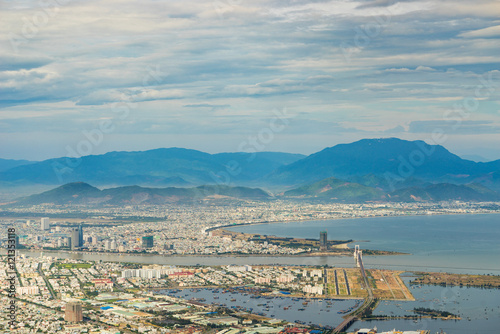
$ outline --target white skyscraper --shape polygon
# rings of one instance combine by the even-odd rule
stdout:
[[[50,228],[50,219],[47,217],[43,218],[41,218],[41,230],[49,230]]]

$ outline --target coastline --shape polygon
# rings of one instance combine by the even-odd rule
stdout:
[[[231,258],[272,257],[316,257],[320,256],[335,257],[344,257],[351,256],[351,254],[345,254],[323,253],[319,252],[311,253],[289,254],[239,254],[235,253],[221,254],[171,254],[133,253],[82,251],[60,250],[53,250],[33,249],[28,248],[18,250],[19,254],[24,251],[33,252],[61,253],[70,254],[81,254],[90,255],[95,254],[117,256],[131,256],[138,257],[145,256],[150,257],[159,256],[167,258],[170,257],[191,257],[214,258],[226,257]],[[466,213],[443,213],[423,214],[401,215],[383,215],[364,217],[347,217],[337,218],[315,219],[303,219],[284,221],[266,221],[225,225],[211,227],[202,231],[206,233],[212,231],[220,230],[226,228],[232,228],[241,226],[260,225],[269,224],[305,222],[315,222],[333,220],[350,220],[354,219],[385,218],[411,217],[430,216],[479,215],[492,215],[496,214],[500,215],[500,212],[496,212]],[[364,254],[370,256],[408,255],[412,254],[394,252],[393,254],[381,255],[376,254],[372,255]],[[342,245],[342,249],[350,250],[349,245],[362,240],[356,240]],[[0,248],[0,255],[4,255],[4,250]]]
[[[240,226],[264,225],[267,224],[290,223],[301,222],[314,222],[330,220],[341,220],[364,219],[379,218],[384,217],[388,218],[399,217],[410,217],[429,216],[444,215],[448,216],[459,215],[481,215],[500,214],[500,211],[495,211],[493,212],[486,212],[476,213],[472,212],[468,213],[448,213],[438,212],[430,214],[427,213],[423,214],[392,215],[386,215],[370,216],[366,217],[362,216],[356,217],[326,218],[320,219],[299,219],[280,221],[267,221],[247,223],[241,223],[228,225],[224,225],[212,227],[208,228],[204,230],[205,233],[216,230],[226,228],[232,228]]]

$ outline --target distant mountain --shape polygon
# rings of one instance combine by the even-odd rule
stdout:
[[[438,184],[435,184],[422,188],[415,187],[398,190],[388,195],[391,201],[405,202],[420,201],[447,201],[454,200],[478,202],[483,201],[496,201],[500,200],[500,194],[485,187],[479,184],[458,185],[445,183]]]
[[[397,190],[412,188],[425,189],[432,184],[443,183],[462,185],[477,183],[500,193],[500,160],[488,162],[476,162],[460,158],[439,145],[429,145],[422,141],[408,141],[394,138],[364,139],[353,143],[336,145],[307,156],[279,152],[229,153],[210,154],[194,150],[179,148],[167,148],[134,152],[112,152],[101,155],[84,156],[78,159],[60,158],[17,166],[0,172],[0,190],[18,188],[22,186],[52,186],[75,182],[85,182],[101,187],[131,186],[136,185],[148,187],[184,187],[210,184],[260,187],[279,192],[304,186],[332,177],[354,184],[375,188],[387,194]]]
[[[393,192],[385,192],[378,188],[371,187],[334,178],[328,178],[320,181],[284,192],[284,197],[297,198],[314,198],[334,201],[335,202],[382,202],[386,201],[397,202],[449,201],[454,200],[478,202],[483,201],[495,201],[500,200],[500,194],[480,184],[457,185],[448,183],[430,184],[424,187],[415,186],[399,189]]]
[[[460,158],[439,145],[429,145],[422,141],[407,141],[395,138],[387,138],[385,139],[365,139],[349,144],[341,144],[323,150],[288,165],[281,166],[265,177],[266,181],[273,184],[290,185],[296,185],[307,184],[331,177],[352,180],[369,175],[366,185],[375,185],[386,190],[394,190],[398,188],[398,184],[410,178],[423,183],[428,182],[469,183],[488,174],[500,171],[500,160],[484,163],[478,163]],[[500,186],[492,177],[492,187]]]
[[[479,155],[462,155],[461,158],[466,160],[470,160],[476,162],[488,162],[492,160],[490,160],[485,158]]]
[[[12,168],[19,166],[31,164],[36,163],[33,161],[24,160],[20,160],[2,159],[0,157],[0,172],[5,171]]]
[[[383,191],[372,187],[368,187],[360,184],[348,182],[346,181],[334,178],[329,178],[304,186],[284,192],[284,196],[295,197],[314,197],[328,199],[332,199],[338,201],[361,202],[366,201],[381,200],[385,198],[385,195]]]
[[[42,193],[18,199],[13,203],[8,204],[13,206],[26,205],[53,204],[61,205],[66,204],[74,204],[97,205],[103,204],[110,205],[145,204],[159,204],[180,202],[187,201],[199,201],[211,198],[254,199],[265,199],[269,198],[269,194],[258,188],[233,187],[218,185],[212,185],[189,188],[177,188],[173,187],[163,188],[149,188],[137,186],[129,186],[105,189],[101,190],[81,181],[64,185]]]
[[[302,159],[304,155],[268,152],[248,153],[225,153],[213,155],[199,151],[179,148],[167,148],[146,151],[132,152],[112,152],[102,155],[85,156],[78,159],[66,158],[51,159],[36,163],[15,167],[0,173],[0,182],[15,184],[46,184],[53,185],[80,181],[87,182],[97,185],[132,185],[181,186],[207,184],[229,184],[249,182],[268,173],[281,166]]]
[[[354,175],[347,178],[348,181],[358,183],[370,187],[374,187],[380,189],[386,190],[401,189],[412,187],[424,187],[430,185],[431,183],[415,177],[411,176],[407,178],[399,180],[388,179],[382,176],[378,176],[373,174],[366,175]]]

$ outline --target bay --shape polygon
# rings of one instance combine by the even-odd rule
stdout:
[[[420,307],[449,312],[460,316],[463,320],[445,320],[424,318],[415,321],[411,320],[359,321],[353,324],[350,329],[361,328],[372,328],[376,326],[379,331],[388,331],[396,328],[410,330],[429,330],[433,333],[442,331],[451,334],[475,334],[498,333],[500,326],[500,290],[476,288],[431,286],[427,285],[417,286],[408,284],[412,277],[402,277],[404,282],[411,287],[411,292],[417,300],[408,302],[394,301],[382,301],[373,313],[375,315],[387,315],[394,316],[415,315],[411,310]]]
[[[184,299],[203,298],[203,303],[208,304],[222,304],[229,308],[241,307],[247,312],[277,319],[293,322],[297,320],[301,321],[305,324],[335,327],[343,321],[342,316],[339,312],[349,309],[356,309],[362,302],[362,300],[352,299],[338,300],[340,299],[306,298],[293,298],[280,295],[281,294],[265,297],[259,295],[258,299],[252,298],[252,295],[235,291],[227,293],[222,289],[187,289],[170,292],[173,290],[156,291],[157,294],[166,294]]]
[[[228,228],[233,231],[266,235],[272,235],[284,237],[313,238],[319,239],[319,232],[327,230],[329,240],[356,240],[351,246],[358,243],[362,249],[370,249],[403,252],[411,255],[385,256],[364,256],[365,267],[410,270],[443,271],[461,273],[500,274],[500,214],[465,214],[463,215],[433,215],[347,219],[310,221],[240,226]],[[336,261],[326,260],[327,264],[336,265]],[[323,264],[316,259],[311,259],[313,263]]]

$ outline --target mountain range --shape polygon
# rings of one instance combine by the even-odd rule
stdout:
[[[390,193],[377,188],[370,187],[334,178],[329,178],[307,185],[303,186],[272,196],[262,189],[245,187],[234,187],[223,185],[209,185],[186,188],[169,187],[163,188],[152,188],[136,186],[128,186],[109,188],[101,190],[83,182],[70,183],[42,193],[20,198],[3,205],[10,206],[27,206],[44,204],[67,205],[92,205],[96,206],[109,205],[133,205],[177,203],[198,203],[206,201],[261,200],[279,199],[300,200],[305,199],[332,202],[354,203],[367,202],[430,202],[456,200],[467,201],[491,201],[500,200],[500,194],[478,184],[458,185],[443,183],[429,185],[423,188],[415,187],[400,189]]]
[[[305,155],[275,152],[239,153],[230,153],[210,154],[194,150],[179,148],[166,148],[146,151],[130,152],[112,152],[101,155],[89,155],[77,159],[63,157],[19,166],[0,172],[0,181],[6,185],[16,185],[37,184],[54,185],[73,182],[86,182],[98,185],[144,185],[165,186],[172,185],[181,186],[211,184],[243,183],[258,179],[279,167],[297,161]]]
[[[426,201],[431,202],[455,200],[479,202],[482,201],[496,201],[500,200],[500,194],[480,184],[474,184],[458,185],[447,183],[430,184],[423,186],[414,186],[400,189],[390,192],[386,192],[379,188],[366,186],[364,185],[334,178],[328,178],[323,180],[284,192],[284,197],[301,198],[313,198],[341,202],[422,202]]]
[[[18,166],[26,165],[30,164],[35,163],[34,161],[22,160],[2,159],[0,157],[0,172],[5,171]]]
[[[348,144],[342,144],[328,148],[287,165],[281,166],[264,178],[268,181],[277,184],[305,184],[331,177],[349,180],[370,186],[375,186],[388,190],[407,187],[409,182],[422,184],[426,182],[436,183],[441,182],[464,184],[475,182],[500,190],[500,160],[484,163],[465,160],[450,152],[440,145],[429,145],[422,141],[407,141],[394,138],[386,139],[366,139]]]
[[[46,204],[66,205],[70,204],[79,205],[127,205],[150,204],[158,204],[199,201],[210,199],[235,199],[244,200],[248,199],[257,200],[262,200],[270,197],[264,190],[244,187],[232,187],[221,185],[210,185],[187,188],[177,188],[173,187],[161,188],[151,188],[136,186],[128,186],[105,189],[101,190],[81,181],[64,185],[42,193],[20,198],[9,204],[19,206]]]
[[[49,187],[75,182],[86,182],[98,187],[140,186],[145,187],[195,187],[203,185],[216,185],[258,187],[277,193],[284,192],[289,196],[299,196],[300,191],[304,191],[303,196],[311,196],[309,187],[314,186],[324,190],[319,197],[328,197],[333,191],[345,193],[340,198],[353,195],[352,199],[371,199],[383,196],[401,198],[440,198],[432,187],[437,184],[440,190],[446,185],[461,186],[461,191],[475,190],[485,198],[493,197],[500,189],[500,160],[488,162],[476,162],[460,158],[439,145],[429,145],[422,141],[408,141],[395,138],[365,139],[356,142],[329,147],[308,156],[297,154],[274,152],[208,154],[200,151],[178,148],[170,148],[133,152],[112,152],[101,155],[92,155],[79,158],[58,158],[35,162],[25,162],[2,171],[0,160],[0,188],[41,185]],[[446,191],[452,192],[458,190],[449,186]],[[314,183],[325,182],[323,187]]]

